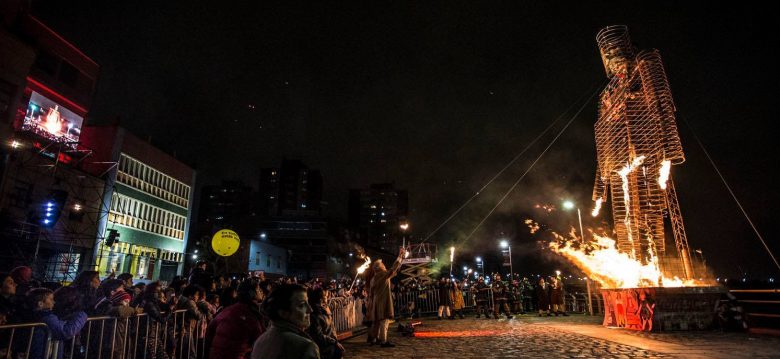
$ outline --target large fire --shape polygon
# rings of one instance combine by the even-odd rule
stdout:
[[[590,278],[600,283],[603,288],[671,287],[707,286],[712,284],[697,280],[684,280],[674,276],[669,277],[660,271],[657,257],[653,256],[650,262],[644,264],[628,255],[617,250],[615,241],[611,238],[594,234],[591,242],[584,245],[577,239],[567,239],[553,232],[557,240],[548,244],[551,250],[565,257],[583,271]]]

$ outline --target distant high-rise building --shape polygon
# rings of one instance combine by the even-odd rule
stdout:
[[[202,188],[198,212],[198,223],[207,222],[216,225],[220,225],[233,226],[238,219],[244,216],[250,215],[252,211],[252,188],[239,181],[222,181],[221,185],[207,185]]]
[[[260,195],[259,204],[264,215],[277,216],[318,216],[321,212],[322,186],[322,177],[319,170],[310,169],[298,160],[284,160],[279,168],[265,168],[261,170],[259,188]]]
[[[395,189],[394,184],[390,183],[373,184],[367,189],[354,189],[349,192],[349,224],[358,230],[365,245],[389,251],[395,250],[401,243],[402,234],[399,225],[407,220],[408,214],[408,191]]]

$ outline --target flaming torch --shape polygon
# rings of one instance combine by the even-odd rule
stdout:
[[[357,272],[355,278],[354,278],[349,290],[351,292],[354,285],[359,275],[363,273],[369,266],[371,262],[371,258],[367,256],[366,255],[364,264],[357,268]]]

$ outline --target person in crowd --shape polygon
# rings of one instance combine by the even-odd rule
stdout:
[[[477,281],[477,283],[473,285],[471,289],[474,294],[476,298],[476,317],[478,320],[483,313],[488,320],[490,318],[489,309],[489,293],[491,289],[485,282],[485,278],[480,276]]]
[[[76,311],[66,318],[60,318],[53,311],[55,305],[54,294],[51,290],[44,288],[35,288],[29,290],[26,295],[28,307],[32,309],[32,316],[34,321],[43,323],[47,326],[49,335],[54,343],[54,347],[58,347],[56,359],[62,359],[64,351],[63,342],[74,337],[83,327],[87,320],[87,314],[83,311]],[[45,359],[45,352],[48,347],[46,343],[47,337],[46,331],[38,329],[33,332],[31,340],[30,350],[28,354],[28,358],[33,359]]]
[[[191,270],[188,277],[188,281],[189,285],[198,285],[205,289],[211,289],[212,287],[213,278],[207,271],[208,262],[204,260],[199,260],[196,264]]]
[[[199,339],[203,339],[205,335],[206,328],[208,324],[213,318],[216,312],[216,308],[213,307],[206,299],[207,295],[205,290],[198,286],[198,300],[195,304],[202,315],[202,319],[198,323],[197,334]]]
[[[183,291],[186,287],[188,284],[187,280],[183,278],[180,276],[175,276],[171,281],[169,285],[166,289],[172,289],[174,292],[176,296],[181,296]]]
[[[187,286],[183,289],[182,294],[178,299],[176,306],[176,310],[184,310],[183,326],[181,343],[176,347],[180,350],[189,350],[189,354],[189,358],[195,358],[197,353],[196,338],[198,321],[203,320],[204,316],[196,305],[200,298],[200,294],[204,292],[203,288],[196,284]],[[182,352],[178,357],[188,355],[187,353]]]
[[[226,308],[235,303],[236,303],[238,295],[237,293],[237,289],[233,287],[226,287],[220,295],[220,303],[222,308]]]
[[[344,348],[338,341],[330,309],[328,306],[328,300],[330,295],[330,291],[320,288],[311,288],[309,292],[308,300],[312,310],[310,317],[310,325],[307,332],[313,340],[318,346],[321,358],[328,359],[338,359],[343,357],[344,352]]]
[[[0,284],[0,306],[4,311],[4,320],[8,322],[13,320],[16,309],[21,305],[20,296],[17,296],[17,285],[9,273],[0,273],[0,280],[2,281]]]
[[[212,294],[207,294],[206,299],[206,300],[209,304],[214,310],[213,316],[215,317],[218,312],[222,310],[222,306],[220,300],[220,296],[215,293],[210,293]]]
[[[13,279],[17,285],[16,293],[21,296],[26,295],[27,291],[33,288],[41,287],[37,281],[33,279],[33,272],[31,267],[25,266],[20,266],[13,269],[10,273],[10,275]]]
[[[83,271],[78,274],[70,286],[78,289],[82,296],[83,300],[83,308],[92,308],[100,301],[103,296],[100,292],[99,289],[101,285],[101,280],[97,271]]]
[[[545,312],[548,317],[551,316],[550,311],[550,289],[549,285],[545,282],[544,278],[540,278],[537,286],[535,289],[535,293],[537,301],[538,315],[540,318]]]
[[[255,341],[265,330],[265,321],[259,307],[259,301],[261,297],[261,291],[257,280],[247,280],[240,284],[237,291],[237,302],[221,310],[209,324],[206,330],[205,345],[210,358],[243,359],[251,352]]]
[[[268,329],[255,341],[251,355],[251,359],[320,359],[320,354],[317,346],[304,331],[310,326],[310,316],[312,309],[309,304],[306,288],[297,284],[284,284],[274,289],[262,304],[262,310],[270,319],[271,323]]]
[[[116,318],[115,332],[113,346],[113,350],[107,352],[105,357],[110,357],[114,359],[124,359],[130,357],[136,351],[133,347],[134,343],[133,339],[127,340],[125,338],[132,338],[132,328],[135,328],[135,323],[130,322],[131,318],[143,312],[141,308],[130,307],[131,295],[125,290],[117,291],[110,297],[111,306],[106,315]]]
[[[451,301],[450,290],[451,284],[449,278],[442,276],[439,281],[437,288],[438,294],[438,314],[437,319],[440,320],[444,318],[450,317],[450,311]]]
[[[366,315],[367,319],[373,322],[369,334],[369,340],[373,339],[383,347],[392,347],[396,346],[387,340],[387,332],[390,320],[394,318],[394,311],[393,300],[390,290],[390,280],[397,275],[403,257],[406,252],[404,248],[400,248],[399,254],[390,270],[387,270],[381,260],[375,261],[372,267],[373,273],[369,286],[369,304]]]
[[[507,302],[508,300],[509,289],[507,283],[503,281],[500,274],[496,273],[494,276],[494,280],[492,288],[493,292],[494,300],[493,313],[494,319],[499,319],[500,312],[503,312],[506,316],[507,319],[513,319]]]
[[[156,281],[147,285],[141,297],[140,306],[147,315],[149,328],[147,339],[147,357],[151,359],[167,359],[169,358],[164,338],[171,338],[171,335],[165,332],[165,325],[171,315],[173,307],[168,302],[162,289],[161,283]],[[172,331],[172,327],[167,330]]]
[[[119,275],[116,278],[123,281],[123,285],[126,292],[127,291],[129,295],[130,293],[130,288],[132,288],[134,284],[133,281],[133,275],[130,273],[123,273]]]
[[[555,316],[563,315],[564,316],[568,316],[565,309],[565,300],[562,280],[556,277],[551,277],[550,294],[550,303]]]
[[[102,316],[106,315],[111,307],[111,303],[110,298],[118,292],[124,292],[123,281],[116,279],[110,279],[103,282],[98,290],[101,296],[93,306],[85,308],[87,312],[90,316]]]
[[[143,282],[139,282],[127,291],[131,293],[132,299],[130,305],[136,307],[140,307],[141,299],[142,295],[144,292],[146,285],[147,284]]]
[[[457,280],[453,280],[450,290],[450,301],[452,304],[452,313],[449,319],[454,319],[456,315],[461,319],[465,318],[464,317],[463,311],[465,307],[465,303],[462,290],[461,285]]]

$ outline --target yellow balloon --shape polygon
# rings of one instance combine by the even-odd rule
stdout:
[[[214,234],[212,238],[212,247],[215,252],[219,255],[225,257],[233,255],[237,251],[240,244],[240,240],[238,235],[235,231],[223,229]]]

